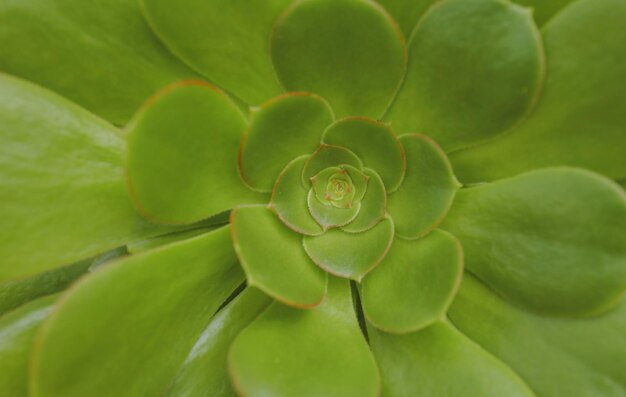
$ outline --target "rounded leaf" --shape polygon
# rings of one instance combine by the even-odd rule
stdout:
[[[412,134],[400,137],[407,158],[407,167],[404,181],[397,191],[389,196],[387,205],[390,216],[394,219],[397,235],[404,238],[412,239],[420,237],[436,227],[444,218],[460,185],[456,180],[449,162],[445,154],[435,142],[424,136]]]
[[[170,384],[181,364],[211,317],[222,303],[244,279],[230,242],[229,229],[224,227],[215,231],[184,241],[129,257],[106,266],[84,278],[65,294],[42,329],[31,361],[30,390],[33,396],[60,397],[99,397],[112,396],[129,397],[159,395]]]
[[[304,248],[312,260],[319,266],[328,272],[336,276],[353,279],[360,282],[365,275],[380,263],[391,247],[394,235],[393,223],[389,218],[385,218],[374,227],[362,233],[349,233],[339,229],[332,229],[319,236],[305,236],[303,240]]]
[[[271,190],[281,170],[292,160],[298,156],[314,152],[321,142],[322,133],[334,118],[332,111],[326,102],[318,96],[304,93],[289,93],[271,100],[252,110],[251,120],[247,131],[243,137],[240,147],[238,163],[243,180],[254,189],[267,192]]]
[[[387,196],[383,182],[379,175],[372,170],[367,168],[362,172],[369,177],[367,184],[367,190],[360,202],[360,209],[358,215],[351,222],[346,225],[342,226],[342,230],[353,233],[357,233],[365,231],[377,224],[386,214],[386,206]]]
[[[330,277],[327,297],[321,305],[309,310],[299,310],[275,302],[247,328],[240,333],[231,347],[228,364],[235,389],[242,395],[253,397],[269,396],[284,397],[340,397],[351,396],[374,397],[379,395],[380,382],[377,368],[368,346],[360,331],[354,311],[348,281]]]
[[[626,290],[626,195],[616,183],[588,171],[569,168],[555,168],[531,172],[496,182],[460,190],[450,211],[441,227],[458,237],[464,248],[467,268],[499,294],[512,302],[540,312],[570,315],[587,314],[605,310],[620,300]]]
[[[488,139],[503,132],[519,121],[530,109],[537,99],[544,73],[543,51],[540,36],[529,11],[511,2],[499,0],[448,0],[439,2],[424,15],[416,27],[409,44],[409,64],[406,76],[386,119],[392,121],[395,129],[401,133],[422,133],[433,137],[448,151]]]
[[[221,92],[208,84],[200,82],[185,82],[166,88],[148,101],[136,116],[128,129],[127,175],[131,194],[139,211],[150,219],[164,223],[191,223],[232,208],[237,205],[264,202],[264,196],[249,190],[242,183],[237,171],[237,148],[245,127],[245,119],[233,102]]]
[[[352,206],[345,208],[339,208],[335,206],[324,203],[318,200],[313,189],[310,189],[307,199],[307,203],[310,213],[318,224],[321,226],[324,231],[330,228],[343,226],[351,222],[359,213],[361,206],[360,202],[353,203]]]
[[[231,228],[233,244],[246,275],[248,285],[257,287],[269,295],[283,303],[297,307],[310,307],[318,305],[323,298],[326,291],[327,276],[323,271],[316,267],[306,254],[302,246],[302,236],[285,226],[271,210],[263,206],[236,207],[231,214]]]
[[[382,179],[388,192],[394,192],[403,180],[405,169],[405,156],[401,145],[389,125],[371,119],[360,117],[348,117],[334,123],[324,132],[323,143],[347,148],[357,155],[362,161],[365,167],[371,168],[378,173]]]
[[[396,239],[389,252],[382,261],[364,280],[362,286],[362,303],[364,313],[369,322],[378,328],[389,332],[404,333],[418,330],[444,319],[460,283],[463,270],[463,255],[461,246],[457,239],[448,233],[436,230],[419,240],[408,240]]]
[[[302,183],[307,188],[312,187],[311,178],[323,170],[329,167],[344,165],[350,165],[360,170],[363,168],[363,163],[354,153],[349,150],[342,147],[324,144],[322,144],[310,157],[304,167],[302,175]]]
[[[547,56],[547,76],[541,99],[533,113],[517,128],[499,138],[449,155],[460,180],[467,184],[495,180],[516,175],[522,172],[545,167],[566,165],[586,168],[616,179],[626,179],[626,113],[623,105],[626,101],[626,85],[615,82],[626,81],[626,52],[623,47],[626,40],[626,3],[622,0],[585,0],[574,2],[558,14],[542,30]]]
[[[297,232],[302,234],[313,235],[321,234],[323,230],[310,213],[307,202],[308,191],[302,186],[301,181],[302,170],[309,156],[305,155],[297,158],[288,164],[279,176],[274,187],[270,204],[270,208],[274,210],[278,216],[288,227]]]
[[[313,92],[327,99],[339,116],[352,115],[364,115],[378,119],[386,108],[403,75],[405,63],[405,45],[401,32],[383,8],[372,1],[362,0],[306,0],[295,2],[277,22],[271,38],[271,57],[279,79],[288,90]]]

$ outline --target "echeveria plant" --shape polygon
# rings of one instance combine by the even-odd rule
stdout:
[[[0,0],[0,256],[0,395],[45,397],[348,396],[553,397],[626,395],[626,173],[626,0],[114,0]]]

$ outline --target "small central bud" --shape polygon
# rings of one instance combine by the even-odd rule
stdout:
[[[326,199],[333,201],[342,200],[346,195],[350,193],[352,189],[350,177],[344,173],[336,173],[330,177],[327,185],[326,192]]]

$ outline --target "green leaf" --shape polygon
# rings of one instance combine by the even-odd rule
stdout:
[[[352,233],[356,233],[363,232],[370,229],[380,221],[386,215],[386,203],[387,197],[384,185],[380,176],[372,170],[367,168],[362,172],[369,177],[367,184],[367,190],[360,203],[360,208],[358,214],[351,222],[346,225],[342,226],[342,230]]]
[[[617,179],[626,178],[626,162],[623,157],[626,152],[626,114],[622,105],[626,102],[626,85],[615,83],[626,80],[626,52],[623,47],[626,40],[626,3],[622,0],[580,0],[566,8],[545,26],[542,33],[547,55],[547,76],[542,96],[535,110],[524,123],[511,132],[485,144],[451,154],[451,160],[460,179],[467,183],[489,181],[515,175],[521,172],[544,167],[567,165],[586,168]]]
[[[308,310],[301,310],[274,303],[237,337],[231,348],[229,356],[229,370],[238,394],[252,397],[261,396],[290,397],[314,397],[379,396],[380,380],[375,362],[361,333],[353,309],[348,281],[330,277],[327,296],[321,306]]]
[[[552,18],[574,1],[575,0],[513,0],[519,4],[531,8],[534,19],[540,27],[544,25]]]
[[[410,37],[415,26],[420,18],[436,0],[377,0],[377,3],[381,4],[397,22],[406,38]]]
[[[288,164],[279,176],[276,182],[270,203],[270,207],[287,226],[300,234],[315,235],[321,234],[323,231],[319,224],[314,219],[309,211],[307,203],[307,197],[308,193],[301,183],[301,176],[304,165],[310,156],[305,155],[297,158]]]
[[[204,1],[200,0],[139,0],[148,22],[159,37],[171,51],[186,63],[225,89],[233,93],[248,103],[258,104],[280,93],[282,89],[275,76],[267,48],[267,43],[274,22],[291,0],[263,0],[259,1],[225,0]]]
[[[357,155],[363,162],[364,166],[371,168],[379,174],[383,181],[387,191],[392,192],[398,188],[404,176],[405,168],[405,156],[401,145],[389,125],[371,119],[360,117],[349,117],[336,122],[325,131],[323,138],[324,143],[347,148]]]
[[[339,116],[358,115],[379,118],[386,108],[403,76],[405,64],[405,44],[401,33],[389,15],[373,1],[361,0],[305,0],[295,2],[277,22],[271,38],[271,57],[279,79],[288,90],[313,92],[327,99]]]
[[[302,246],[301,236],[283,224],[271,210],[263,206],[238,207],[233,210],[231,217],[231,228],[234,246],[242,266],[246,274],[248,285],[256,287],[278,300],[286,304],[297,307],[310,307],[320,304],[326,292],[327,276],[323,271],[315,266],[307,256]]]
[[[34,299],[58,292],[66,288],[73,282],[85,273],[92,263],[94,258],[90,258],[71,265],[49,271],[32,276],[28,278],[0,283],[0,316],[5,313],[18,307]]]
[[[35,300],[14,311],[0,317],[0,375],[0,389],[3,396],[18,397],[28,397],[28,378],[30,357],[37,332],[46,318],[52,311],[53,305],[58,296],[54,295]]]
[[[237,149],[245,127],[245,119],[231,100],[213,86],[198,81],[180,83],[164,89],[151,98],[137,114],[128,129],[127,139],[128,143],[127,168],[129,188],[137,208],[143,215],[160,223],[182,224],[195,222],[242,204],[260,203],[267,200],[263,195],[250,191],[242,182],[237,171]]]
[[[169,384],[210,318],[219,306],[242,281],[243,277],[230,242],[229,228],[225,227],[213,232],[113,263],[92,274],[73,287],[63,298],[39,335],[38,349],[34,352],[30,385],[33,396],[59,397],[140,396],[158,395]]]
[[[445,319],[445,315],[459,286],[463,270],[463,253],[459,241],[448,233],[436,230],[418,240],[408,240],[396,239],[381,264],[364,279],[362,287],[362,301],[364,313],[369,322],[378,328],[390,332],[402,333],[419,330],[438,321]]]
[[[393,242],[394,230],[393,222],[389,218],[385,218],[375,226],[363,233],[349,233],[339,229],[332,229],[319,236],[304,236],[303,240],[304,248],[312,260],[319,266],[335,276],[353,279],[360,282],[365,275],[380,263],[389,250]]]
[[[254,189],[267,192],[271,191],[279,174],[288,163],[297,156],[313,153],[319,146],[322,134],[326,127],[335,119],[330,107],[323,99],[315,95],[303,93],[290,93],[270,100],[257,108],[253,108],[250,124],[240,146],[239,165],[242,177],[246,183]]]
[[[528,10],[509,2],[500,0],[450,0],[437,3],[425,14],[416,27],[409,44],[409,63],[403,85],[385,119],[392,121],[394,129],[400,133],[422,133],[433,137],[447,151],[470,145],[496,136],[514,125],[529,111],[536,101],[544,72],[543,52],[539,33]]]
[[[509,179],[460,190],[442,228],[449,231],[459,238],[464,248],[467,268],[502,296],[516,303],[541,312],[570,315],[585,314],[607,309],[620,300],[626,290],[626,198],[623,190],[608,179],[584,170],[568,168],[555,168],[526,173]]]
[[[19,76],[49,88],[116,124],[125,124],[145,99],[159,88],[178,80],[192,78],[196,75],[168,52],[153,35],[143,18],[136,1],[119,0],[95,1],[88,6],[81,0],[65,0],[61,2],[52,2],[45,0],[29,0],[28,2],[14,1],[3,1],[0,5],[0,61],[0,70]]]
[[[533,393],[523,381],[508,367],[445,322],[439,322],[421,331],[404,335],[388,334],[371,327],[369,332],[371,346],[377,361],[380,365],[383,389],[383,395],[391,397],[430,397],[435,396],[458,397],[476,396],[485,397],[534,397]]]
[[[164,396],[175,397],[181,396],[190,397],[218,397],[235,396],[227,371],[226,364],[229,347],[236,336],[252,322],[273,301],[267,295],[254,288],[246,288],[240,295],[215,315],[194,346],[181,367],[173,383],[168,389]]]
[[[126,191],[122,165],[123,140],[115,128],[73,104],[46,90],[7,75],[0,74],[0,183],[0,217],[2,224],[0,228],[0,250],[5,259],[0,266],[0,280],[20,278],[71,264],[123,245],[127,242],[164,232],[170,229],[148,223],[136,213]]]
[[[444,218],[460,185],[456,180],[448,159],[445,154],[435,142],[424,136],[412,134],[400,137],[406,156],[407,165],[405,178],[399,189],[394,193],[388,196],[387,208],[395,223],[397,235],[404,238],[413,239],[424,235],[436,227]]]
[[[312,187],[311,178],[313,177],[321,171],[329,167],[344,165],[351,165],[358,169],[363,169],[363,162],[351,151],[345,148],[322,143],[319,147],[310,157],[304,167],[302,175],[302,183],[307,188]]]
[[[537,395],[544,397],[581,396],[622,397],[626,392],[626,344],[626,302],[622,301],[618,307],[602,316],[573,319],[553,318],[536,315],[506,303],[492,291],[472,277],[465,277],[458,295],[449,312],[451,321],[467,335],[503,361],[524,378]]]
[[[331,228],[345,226],[355,219],[359,212],[362,204],[359,202],[353,203],[352,207],[344,208],[340,208],[320,202],[316,197],[314,190],[312,188],[307,195],[307,203],[309,211],[315,220],[322,228],[325,231]]]

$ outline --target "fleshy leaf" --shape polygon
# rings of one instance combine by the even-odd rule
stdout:
[[[116,124],[125,124],[145,99],[161,87],[179,80],[198,76],[167,51],[152,33],[142,17],[137,1],[109,0],[86,7],[83,0],[65,0],[61,2],[51,2],[47,0],[31,0],[27,2],[3,1],[0,5],[0,61],[0,70],[18,76],[45,86]]]
[[[0,179],[0,251],[5,259],[0,266],[0,280],[20,278],[74,263],[117,247],[135,239],[143,238],[170,230],[147,222],[136,213],[126,191],[122,165],[123,139],[115,128],[55,94],[34,85],[0,73]]]
[[[310,307],[320,304],[326,292],[327,277],[325,273],[311,262],[304,250],[301,243],[302,236],[285,226],[271,210],[263,206],[238,207],[232,211],[231,220],[231,227],[233,243],[241,264],[246,274],[247,281],[249,286],[255,286],[274,298],[286,304],[297,307]]]
[[[314,235],[321,234],[323,231],[319,224],[314,219],[308,209],[307,200],[308,191],[302,186],[301,181],[302,170],[309,156],[305,155],[297,158],[288,164],[279,176],[276,182],[273,192],[270,204],[270,208],[274,210],[278,216],[288,227],[301,234]]]
[[[349,223],[357,217],[361,207],[361,202],[354,203],[350,208],[338,208],[334,206],[322,203],[317,199],[313,189],[311,189],[308,194],[307,201],[308,208],[310,213],[315,220],[322,228],[325,231],[330,228],[343,226]]]
[[[353,309],[348,281],[331,277],[329,281],[328,294],[321,305],[310,310],[298,310],[275,302],[247,328],[241,332],[231,347],[229,358],[229,370],[235,387],[239,394],[252,397],[260,396],[293,397],[342,397],[346,396],[373,397],[379,394],[380,380],[374,359],[361,333]]]
[[[539,26],[545,25],[550,19],[558,14],[558,13],[575,0],[513,0],[519,4],[531,8],[534,19]]]
[[[277,22],[271,38],[271,57],[279,79],[288,90],[313,92],[326,98],[331,104],[338,116],[361,115],[377,118],[384,112],[402,77],[405,65],[405,45],[401,32],[389,15],[373,1],[359,0],[306,0],[295,2]]]
[[[0,318],[0,375],[0,389],[3,396],[20,397],[28,397],[28,375],[30,358],[37,331],[39,330],[43,322],[52,310],[52,307],[58,296],[54,295],[35,300],[5,315]]]
[[[415,26],[420,18],[436,0],[377,0],[377,3],[381,4],[389,13],[399,25],[406,38],[409,38]]]
[[[574,3],[561,12],[545,26],[542,33],[547,55],[547,75],[542,97],[535,110],[524,123],[512,131],[490,142],[451,154],[450,157],[460,180],[466,183],[489,181],[516,175],[522,172],[545,167],[566,165],[586,168],[617,179],[626,178],[626,134],[626,113],[623,106],[626,101],[626,85],[615,82],[626,81],[626,52],[623,47],[626,40],[626,2],[619,0],[582,0]]]
[[[443,322],[439,322],[418,332],[403,335],[389,334],[371,327],[369,332],[371,346],[381,370],[383,395],[398,397],[430,397],[435,396],[458,397],[476,396],[485,397],[534,397],[533,393],[518,375],[501,362],[451,326]]]
[[[334,206],[338,208],[351,208],[354,203],[360,202],[366,192],[369,177],[358,169],[349,165],[343,165],[336,167],[330,167],[323,170],[311,178],[312,189],[316,197],[321,203]]]
[[[386,203],[387,197],[384,185],[382,180],[378,174],[370,169],[365,168],[363,172],[369,177],[366,192],[360,203],[360,208],[357,217],[346,225],[342,226],[342,230],[353,233],[357,233],[365,231],[369,229],[379,222],[386,215]]]
[[[308,189],[311,185],[311,178],[313,177],[321,171],[329,167],[343,165],[351,165],[358,169],[363,169],[363,162],[351,151],[345,148],[337,146],[322,144],[310,157],[304,167],[302,175],[302,183]]]
[[[166,397],[177,397],[181,396],[190,397],[218,397],[235,396],[227,370],[226,366],[228,350],[235,337],[253,321],[273,301],[267,295],[254,288],[246,288],[240,295],[215,315],[194,346],[181,367],[173,383],[164,395]]]
[[[240,172],[245,182],[254,189],[267,192],[271,190],[282,169],[293,159],[301,155],[313,153],[319,146],[323,132],[334,119],[332,110],[323,99],[315,95],[303,93],[289,93],[269,101],[257,108],[253,108],[250,124],[240,146],[239,161]]]
[[[34,352],[30,385],[33,395],[54,397],[115,396],[123,397],[157,395],[169,384],[205,326],[208,319],[243,279],[236,257],[230,242],[229,229],[224,227],[207,234],[128,258],[107,266],[85,278],[65,295],[39,335],[38,349]]]
[[[622,301],[615,309],[599,317],[590,317],[574,319],[554,318],[539,316],[506,303],[492,291],[471,276],[466,276],[449,313],[452,322],[464,333],[507,364],[527,382],[537,395],[542,397],[585,396],[620,397],[626,393],[626,337],[626,302]]]
[[[362,301],[364,313],[369,322],[378,328],[386,331],[399,333],[414,331],[443,320],[460,282],[463,269],[463,252],[458,240],[448,233],[436,230],[419,240],[408,240],[396,239],[389,252],[378,267],[364,279],[362,289]]]
[[[195,0],[140,0],[144,14],[150,25],[172,52],[193,68],[202,73],[214,82],[250,104],[257,104],[279,94],[282,90],[275,76],[267,49],[267,43],[274,22],[291,0],[262,0],[258,1],[224,0],[201,1]]]
[[[447,151],[480,142],[502,133],[515,124],[527,113],[536,101],[544,72],[543,52],[539,33],[528,10],[509,2],[500,0],[449,0],[437,3],[422,18],[416,27],[409,44],[409,58],[408,69],[402,87],[385,119],[392,121],[394,129],[400,133],[422,133],[433,137]]]
[[[509,179],[460,190],[452,208],[441,227],[458,237],[464,248],[466,265],[468,269],[502,296],[516,303],[541,312],[570,315],[587,314],[607,309],[620,300],[626,289],[626,195],[621,188],[608,179],[588,171],[570,168],[555,168],[526,173]]]
[[[349,233],[339,229],[332,229],[319,236],[305,236],[303,240],[304,248],[312,260],[319,266],[331,274],[341,277],[349,278],[359,281],[383,259],[392,245],[394,233],[393,223],[389,218],[385,218],[374,227],[362,233]]]
[[[378,121],[361,117],[349,117],[336,122],[325,131],[322,141],[327,144],[348,148],[360,158],[365,166],[375,170],[382,179],[388,192],[394,192],[403,180],[405,168],[405,159],[404,152],[400,143],[393,132],[390,126]]]
[[[453,201],[454,196],[460,185],[456,180],[449,162],[445,154],[437,144],[425,136],[412,134],[399,137],[406,155],[407,167],[404,181],[398,190],[389,196],[387,205],[389,213],[394,220],[397,235],[404,238],[412,239],[420,237],[436,227],[443,219]]]
[[[245,119],[231,100],[214,87],[202,82],[184,82],[166,88],[150,99],[138,113],[131,124],[127,135],[128,147],[127,169],[130,192],[139,211],[148,218],[163,223],[192,223],[240,205],[264,202],[265,196],[251,191],[242,183],[237,170],[237,148],[245,127]]]

